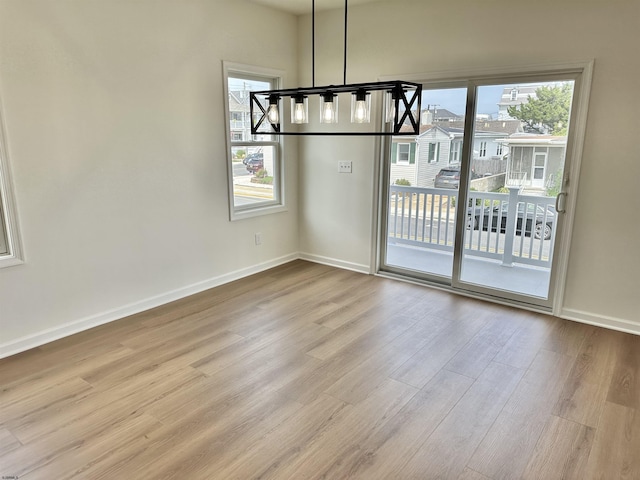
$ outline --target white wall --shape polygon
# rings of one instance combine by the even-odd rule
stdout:
[[[1,0],[0,5],[0,91],[26,260],[26,264],[0,270],[0,355],[65,334],[297,256],[297,143],[286,141],[288,212],[229,223],[228,218],[222,60],[286,70],[285,86],[296,85],[297,19],[290,15],[239,0],[135,0]],[[262,232],[263,246],[254,246],[254,232]],[[265,24],[273,26],[266,41]]]
[[[26,259],[26,264],[0,270],[0,356],[277,263],[297,255],[367,271],[372,263],[375,138],[304,138],[299,152],[295,140],[285,140],[287,212],[233,223],[228,221],[221,60],[286,70],[285,86],[310,85],[310,16],[299,18],[240,0],[81,0],[1,0],[0,5],[0,93]],[[393,1],[351,8],[348,82],[371,81],[381,76],[594,58],[596,62],[564,309],[564,314],[585,320],[640,323],[638,319],[640,271],[637,181],[640,175],[636,141],[640,60],[635,49],[640,6],[638,0],[599,1],[539,1],[533,10],[528,2],[463,0],[455,4],[407,0],[397,12]],[[342,82],[342,11],[318,14],[316,85]],[[353,174],[337,174],[337,160],[353,160]],[[253,233],[262,232],[263,246],[255,247]],[[480,33],[477,25],[501,25]],[[612,172],[624,172],[610,182]],[[263,26],[271,23],[268,39]]]
[[[638,182],[640,178],[637,139],[640,98],[636,93],[640,71],[640,57],[637,53],[637,34],[640,18],[640,2],[636,0],[619,0],[613,3],[602,0],[571,1],[541,0],[531,9],[531,2],[462,0],[456,4],[416,0],[404,2],[400,9],[392,2],[353,7],[349,13],[349,33],[348,82],[374,81],[382,76],[476,69],[596,59],[573,236],[563,312],[564,316],[640,331],[640,255],[636,252],[640,235]],[[301,251],[310,256],[357,264],[366,270],[371,260],[375,148],[373,139],[364,138],[305,138],[301,143]],[[316,84],[340,83],[342,71],[342,11],[319,13],[316,23]],[[306,17],[300,21],[299,36],[300,52],[299,77],[303,84],[310,84],[310,19]],[[346,155],[354,162],[353,175],[338,175],[335,164],[337,159]],[[478,30],[477,25],[492,25],[497,28]]]

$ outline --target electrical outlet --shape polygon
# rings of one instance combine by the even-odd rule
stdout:
[[[255,233],[255,245],[261,245],[262,243],[262,234],[260,233]]]
[[[341,173],[352,173],[352,162],[350,161],[339,161],[338,164],[338,172]]]

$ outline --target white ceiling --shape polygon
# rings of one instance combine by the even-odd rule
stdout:
[[[250,0],[250,1],[299,15],[311,12],[311,0]],[[344,0],[315,0],[315,10],[318,11],[339,8],[343,9],[345,4]],[[392,1],[390,0],[349,0],[348,5],[351,6],[382,1]]]

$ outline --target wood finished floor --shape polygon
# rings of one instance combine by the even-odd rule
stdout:
[[[437,479],[640,479],[640,337],[607,330],[464,298],[432,289],[298,261],[20,354],[0,361],[0,475],[28,480],[97,479]]]

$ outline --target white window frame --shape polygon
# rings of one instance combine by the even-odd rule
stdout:
[[[397,164],[404,164],[406,165],[410,164],[411,150],[411,144],[409,143],[397,143],[397,149],[396,160]],[[406,155],[407,155],[406,160],[401,159],[401,154],[400,147],[402,146],[406,146],[407,150]]]
[[[9,165],[8,152],[4,125],[3,120],[3,113],[2,102],[0,101],[0,204],[2,216],[0,214],[0,235],[3,235],[7,242],[8,252],[0,255],[0,268],[8,267],[18,265],[24,263],[22,244],[19,229],[11,172]]]
[[[231,140],[231,121],[229,109],[229,100],[228,81],[229,77],[242,77],[264,81],[273,81],[273,89],[280,89],[284,72],[277,70],[231,62],[223,61],[223,82],[227,162],[229,209],[231,221],[286,211],[284,181],[284,167],[282,141],[281,136],[274,136],[272,141],[256,141],[252,140],[240,141]],[[243,147],[241,146],[274,147],[274,159],[273,186],[274,200],[239,206],[235,206],[232,154],[232,147]]]
[[[483,158],[486,157],[487,151],[487,142],[485,141],[480,141],[479,150],[479,158]]]
[[[439,146],[440,142],[434,142],[436,141],[432,142],[429,142],[427,151],[428,163],[438,163],[439,161]],[[433,144],[433,159],[431,156],[431,147]]]
[[[460,164],[461,153],[462,147],[462,142],[458,141],[452,141],[451,144],[451,151],[450,164],[454,164],[456,165]]]

